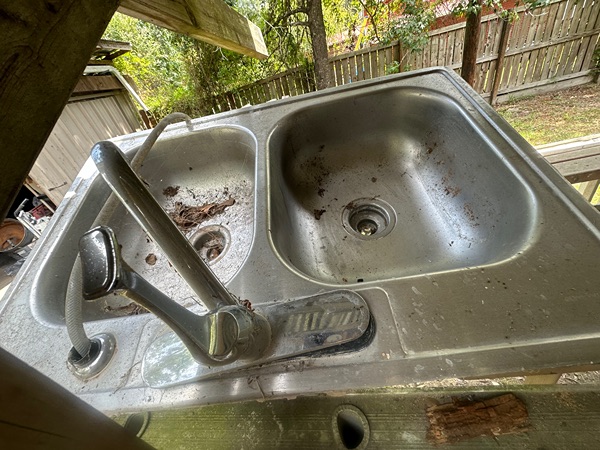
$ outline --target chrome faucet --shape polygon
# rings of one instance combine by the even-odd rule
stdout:
[[[169,325],[194,360],[179,359],[177,364],[191,367],[200,362],[205,368],[196,368],[192,371],[181,370],[177,373],[196,373],[195,377],[202,377],[207,369],[213,374],[222,365],[236,370],[254,364],[292,357],[356,341],[364,335],[370,324],[370,314],[366,302],[358,293],[347,290],[335,290],[301,298],[256,305],[251,309],[237,300],[217,278],[135,173],[118,147],[109,141],[98,142],[92,149],[91,157],[108,186],[150,237],[163,251],[171,263],[209,311],[203,315],[198,315],[184,308],[154,287],[131,268],[121,257],[116,237],[110,228],[99,226],[85,233],[80,240],[80,252],[83,278],[82,291],[84,299],[94,300],[114,291],[129,298],[155,314]],[[170,334],[158,337],[147,349],[144,367],[146,381],[153,380],[150,384],[156,386],[175,383],[172,379],[155,381],[171,370],[169,357],[174,352]]]
[[[144,230],[163,251],[173,266],[189,285],[209,311],[206,315],[199,316],[181,306],[154,287],[130,268],[121,258],[116,238],[110,229],[103,227],[95,228],[84,235],[80,242],[83,270],[83,293],[86,300],[99,298],[114,290],[140,304],[166,322],[177,334],[197,361],[212,366],[228,364],[240,358],[258,359],[270,342],[270,326],[265,318],[237,302],[201,258],[135,173],[117,146],[109,141],[98,142],[92,149],[91,157],[103,177],[112,190]]]

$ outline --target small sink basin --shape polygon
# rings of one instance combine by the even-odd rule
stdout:
[[[291,114],[278,125],[269,141],[271,184],[270,193],[273,243],[282,258],[303,274],[318,281],[340,284],[387,279],[493,263],[513,256],[528,242],[536,216],[535,199],[527,185],[512,170],[491,136],[486,137],[461,107],[449,97],[426,89],[399,88],[313,106]]]
[[[184,231],[220,279],[226,282],[232,278],[242,265],[250,249],[254,228],[253,221],[254,213],[256,142],[252,134],[243,128],[225,126],[159,139],[140,168],[140,175],[164,209],[173,213],[187,207],[195,207],[213,203],[233,203],[221,213],[197,225],[192,225]],[[64,323],[64,295],[52,297],[50,302],[44,292],[65,292],[67,277],[61,276],[65,271],[70,272],[77,251],[78,237],[91,225],[108,193],[105,183],[99,175],[93,179],[85,197],[56,250],[56,257],[47,261],[36,282],[38,288],[32,299],[32,309],[40,320],[58,325]],[[146,235],[130,214],[120,205],[106,224],[114,230],[122,247],[122,255],[131,267],[172,298],[181,301],[192,296],[192,292],[181,280],[159,249]],[[84,302],[84,321],[90,321],[111,318],[144,312],[122,297],[109,295],[104,301]]]

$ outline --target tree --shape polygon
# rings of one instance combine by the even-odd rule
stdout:
[[[310,37],[310,48],[314,65],[317,82],[317,89],[323,89],[333,85],[333,72],[328,60],[328,49],[321,0],[272,0],[269,5],[269,11],[266,30],[267,44],[272,43],[274,36],[278,43],[274,48],[280,53],[291,54],[291,58],[284,56],[279,58],[283,61],[303,59],[303,35],[303,31],[298,31],[299,27],[308,30]]]

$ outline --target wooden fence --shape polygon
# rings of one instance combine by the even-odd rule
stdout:
[[[506,96],[548,85],[576,84],[591,79],[590,70],[594,64],[594,51],[598,52],[600,29],[600,0],[556,0],[546,7],[528,13],[524,7],[517,8],[518,20],[510,24],[493,15],[483,17],[480,32],[475,90],[494,102],[497,96]],[[398,71],[443,66],[459,71],[461,66],[465,28],[465,24],[461,23],[432,31],[428,43],[421,53],[405,53],[399,43],[375,46],[331,58],[336,86],[374,78]],[[259,104],[270,100],[314,91],[316,87],[313,70],[305,68],[288,71],[215,97],[215,112],[235,109],[247,104]]]

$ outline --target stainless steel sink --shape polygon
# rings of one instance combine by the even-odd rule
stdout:
[[[429,89],[395,88],[332,101],[303,109],[288,116],[279,124],[269,141],[271,181],[270,198],[273,213],[270,217],[274,243],[281,257],[307,276],[322,282],[341,284],[380,280],[499,262],[516,254],[531,238],[538,212],[533,192],[502,155],[500,147],[504,144],[494,136],[487,136],[459,104],[447,95]]]
[[[597,286],[600,215],[523,139],[450,70],[431,69],[364,82],[194,120],[192,132],[183,124],[167,128],[139,172],[166,211],[174,211],[177,202],[191,206],[234,200],[223,212],[185,232],[232,293],[264,311],[289,300],[342,290],[357,292],[366,303],[371,317],[369,329],[359,341],[322,352],[254,365],[236,366],[217,372],[194,362],[162,322],[113,296],[84,305],[85,327],[88,334],[111,333],[118,349],[104,372],[84,383],[68,371],[65,361],[71,346],[64,324],[64,300],[80,236],[90,228],[110,193],[90,160],[85,165],[0,308],[0,345],[106,413],[272,397],[283,397],[394,385],[442,378],[537,373],[600,364],[600,292]],[[196,312],[205,312],[157,247],[122,208],[106,223],[116,231],[124,259],[140,274],[172,298]],[[134,154],[148,132],[120,137],[113,141],[128,155]],[[294,333],[296,316],[291,314],[284,333]],[[209,243],[217,237],[221,245],[216,254]]]

